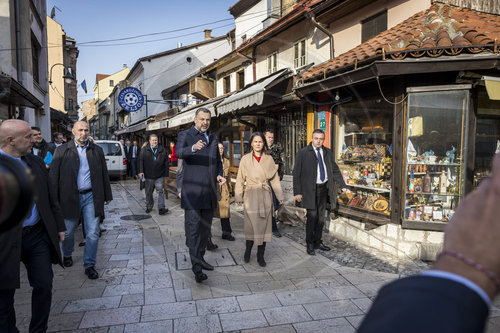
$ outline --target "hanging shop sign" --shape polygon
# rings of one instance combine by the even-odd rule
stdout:
[[[131,112],[135,112],[141,109],[144,104],[144,97],[142,93],[137,88],[131,87],[126,87],[119,92],[118,99],[119,105],[126,111]]]

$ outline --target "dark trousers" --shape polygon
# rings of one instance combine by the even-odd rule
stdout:
[[[135,177],[137,176],[136,165],[137,167],[137,158],[132,158],[131,161],[131,169],[132,175],[130,176]]]
[[[211,227],[213,215],[213,210],[201,209],[203,210],[185,210],[185,226],[186,246],[189,248],[189,252],[192,265],[192,269],[194,273],[200,272],[202,268],[200,264],[206,249]]]
[[[279,202],[274,192],[274,191],[269,183],[271,190],[273,203],[272,222],[272,230],[273,232],[277,232],[278,231],[277,224],[277,220],[275,214],[275,209],[276,211],[279,207]]]
[[[155,179],[150,179],[146,178],[145,185],[146,207],[152,209],[154,205],[153,195],[153,191],[156,189],[158,197],[158,209],[165,209],[165,200],[163,188],[163,177]]]
[[[306,243],[316,245],[322,241],[322,235],[323,229],[325,222],[325,214],[328,191],[327,183],[321,185],[317,185],[316,188],[315,198],[316,208],[314,209],[307,209],[306,232]]]
[[[230,219],[228,218],[220,218],[222,231],[222,235],[227,235],[227,236],[231,235],[232,231],[232,229],[230,223]]]
[[[53,276],[51,255],[50,240],[48,235],[45,229],[42,225],[43,221],[39,221],[37,228],[22,238],[21,259],[27,270],[29,283],[32,288],[31,311],[31,319],[29,329],[30,333],[46,332],[50,312],[52,295],[52,284]],[[15,289],[4,289],[0,291],[0,331],[8,333],[15,332],[17,333],[14,304],[14,299]]]
[[[127,176],[133,176],[132,169],[132,161],[127,159],[126,163],[127,169]]]

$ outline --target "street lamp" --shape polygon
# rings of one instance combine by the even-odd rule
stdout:
[[[61,63],[57,63],[53,65],[52,65],[50,69],[49,81],[48,81],[51,86],[52,82],[52,71],[55,66],[59,65],[63,66],[66,70],[64,75],[63,76],[65,83],[69,84],[73,82],[75,79],[71,72],[71,69],[65,65]]]

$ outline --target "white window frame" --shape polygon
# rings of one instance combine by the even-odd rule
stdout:
[[[307,60],[306,39],[304,38],[294,43],[293,50],[293,58],[294,68],[299,68],[306,65],[307,61]]]
[[[268,71],[268,75],[269,75],[277,71],[277,66],[278,58],[277,60],[278,52],[274,52],[270,54],[269,54],[267,58]]]

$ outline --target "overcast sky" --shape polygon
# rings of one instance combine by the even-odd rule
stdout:
[[[50,17],[51,9],[55,6],[61,10],[55,9],[56,15],[54,19],[61,24],[67,35],[75,39],[79,50],[79,55],[77,63],[78,99],[79,104],[83,101],[94,98],[93,89],[96,74],[112,74],[122,69],[124,63],[131,69],[138,58],[175,48],[178,42],[187,45],[204,40],[203,29],[213,29],[212,36],[220,36],[225,34],[234,27],[233,17],[227,10],[238,0],[144,0],[138,1],[122,0],[118,1],[104,0],[87,0],[83,1],[67,0],[47,0],[47,13]],[[149,36],[115,41],[108,40],[131,37],[145,34]],[[87,84],[87,95],[83,90],[80,85],[84,79]]]

